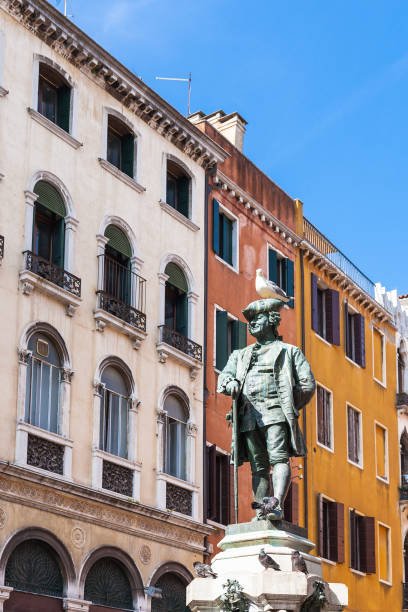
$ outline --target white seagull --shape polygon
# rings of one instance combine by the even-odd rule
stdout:
[[[290,301],[292,298],[287,296],[285,292],[274,282],[266,279],[263,273],[262,269],[256,269],[256,276],[255,287],[257,292],[261,298],[266,299],[270,298],[280,300],[286,303]]]

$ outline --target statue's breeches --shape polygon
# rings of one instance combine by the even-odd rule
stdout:
[[[269,474],[270,467],[278,463],[288,463],[290,454],[289,429],[286,422],[282,422],[254,429],[240,434],[245,437],[245,442],[252,473],[264,473]]]

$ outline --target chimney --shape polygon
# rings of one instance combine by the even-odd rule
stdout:
[[[203,112],[199,111],[188,118],[193,123],[198,123],[203,120],[207,121],[237,148],[241,152],[243,152],[243,143],[247,122],[238,112],[234,112],[227,115],[224,111],[219,110],[209,115],[205,116]]]

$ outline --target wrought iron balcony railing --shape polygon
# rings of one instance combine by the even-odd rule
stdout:
[[[146,332],[145,298],[146,294],[146,280],[141,277],[123,265],[106,255],[99,255],[99,266],[100,274],[104,276],[100,280],[100,285],[104,288],[97,291],[99,307],[109,313],[117,317],[136,328]]]
[[[172,329],[171,329],[164,325],[159,325],[160,337],[160,341],[165,343],[181,351],[187,355],[199,361],[202,361],[202,347],[198,344],[183,335]]]
[[[81,297],[81,279],[30,251],[24,251],[25,261],[25,269],[34,273],[79,298]]]
[[[3,259],[4,255],[4,237],[2,236],[0,236],[0,260]]]
[[[375,298],[375,284],[358,268],[332,243],[322,234],[305,218],[303,220],[303,237],[314,247],[348,276],[351,280],[372,297]]]

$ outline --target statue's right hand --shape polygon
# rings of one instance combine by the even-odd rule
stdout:
[[[232,396],[233,400],[234,399],[237,397],[239,390],[239,383],[235,380],[233,380],[228,383],[226,388],[228,393]]]

